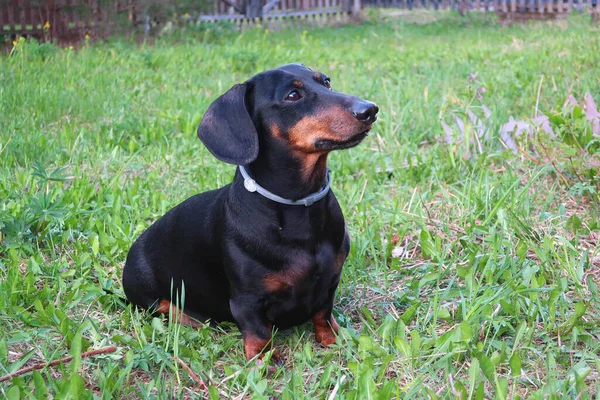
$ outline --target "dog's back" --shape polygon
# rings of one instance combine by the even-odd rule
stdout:
[[[123,273],[123,285],[127,298],[135,305],[151,310],[158,309],[166,293],[170,293],[169,300],[183,297],[185,313],[201,321],[211,318],[217,320],[232,320],[228,299],[223,296],[229,289],[224,270],[221,249],[222,245],[223,213],[224,200],[229,193],[230,185],[219,189],[194,195],[173,208],[141,234],[132,247],[128,255]],[[189,284],[182,288],[182,281]]]

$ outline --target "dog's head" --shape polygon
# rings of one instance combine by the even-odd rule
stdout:
[[[260,153],[259,144],[265,140],[277,142],[297,154],[323,154],[335,150],[353,147],[359,144],[367,135],[377,117],[378,108],[375,104],[356,97],[332,91],[330,79],[324,74],[314,71],[300,64],[290,64],[258,74],[244,83],[236,85],[212,103],[206,113],[198,129],[199,137],[213,155],[224,162],[239,165],[246,165],[256,160]]]

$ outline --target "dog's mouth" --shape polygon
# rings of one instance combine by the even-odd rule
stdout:
[[[317,140],[315,143],[315,150],[334,150],[351,148],[356,146],[362,142],[368,135],[371,129],[370,125],[366,130],[354,135],[347,139],[341,141],[325,139],[321,140]]]

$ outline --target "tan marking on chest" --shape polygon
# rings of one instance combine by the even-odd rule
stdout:
[[[299,254],[280,271],[267,273],[262,279],[265,288],[270,292],[279,292],[288,290],[303,280],[306,279],[311,271],[311,267],[312,261],[308,256]]]
[[[306,278],[309,272],[307,268],[286,267],[283,271],[270,273],[266,274],[263,278],[263,283],[268,292],[279,292],[287,290],[291,288]]]
[[[342,252],[340,252],[336,254],[334,262],[334,270],[336,274],[339,274],[341,271],[344,263],[346,259],[346,255]]]

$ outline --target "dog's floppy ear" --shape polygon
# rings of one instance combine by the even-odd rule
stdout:
[[[246,165],[255,160],[258,155],[258,134],[245,105],[246,84],[237,84],[217,99],[210,105],[201,122],[197,131],[200,139],[212,154],[221,161],[238,165]]]

